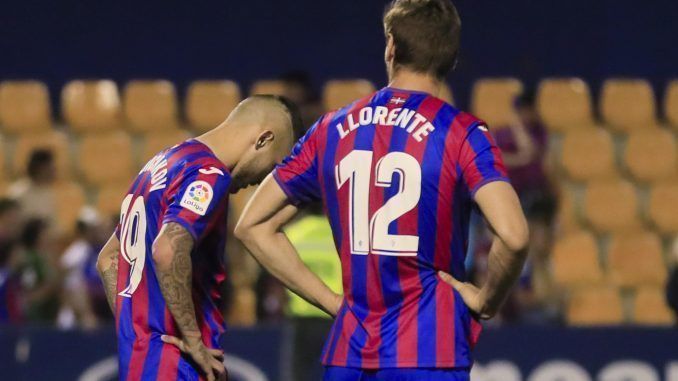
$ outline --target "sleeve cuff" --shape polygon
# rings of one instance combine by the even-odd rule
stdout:
[[[163,219],[163,225],[165,224],[172,223],[176,223],[180,225],[184,228],[190,233],[193,238],[195,242],[197,242],[199,238],[193,226],[194,225],[190,223],[184,219],[178,216],[168,216]]]
[[[510,181],[508,177],[504,176],[497,176],[493,177],[487,178],[477,184],[472,188],[471,193],[472,198],[475,198],[475,195],[478,190],[484,186],[488,184],[493,182],[500,181],[506,182],[510,184]]]
[[[299,206],[302,202],[297,198],[296,198],[289,188],[287,184],[280,178],[278,173],[278,169],[277,168],[272,172],[273,177],[276,181],[279,186],[283,191],[286,195],[290,202],[295,206]]]

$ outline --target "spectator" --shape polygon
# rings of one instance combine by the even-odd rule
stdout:
[[[27,222],[20,239],[23,246],[23,256],[21,266],[21,283],[26,303],[26,315],[29,321],[40,323],[53,323],[59,306],[60,282],[56,269],[52,238],[49,233],[48,226],[44,221],[37,219],[32,219]]]
[[[0,198],[0,245],[4,245],[10,242],[14,242],[18,239],[22,225],[21,211],[18,203],[12,199],[4,198]]]
[[[18,259],[17,247],[15,241],[0,241],[0,325],[5,324],[16,324],[22,321],[22,317],[20,299],[20,283],[17,275]]]
[[[308,73],[304,71],[291,71],[284,74],[280,78],[284,84],[284,96],[296,104],[299,108],[301,115],[304,128],[308,128],[323,114],[323,110],[320,98],[313,89],[310,78]],[[301,136],[305,131],[295,131],[295,136]]]
[[[84,207],[76,224],[76,236],[71,244],[66,249],[60,259],[59,265],[64,276],[63,289],[63,301],[57,322],[60,327],[68,329],[78,325],[86,329],[96,328],[98,321],[97,312],[102,316],[110,316],[109,308],[107,304],[105,294],[95,268],[97,255],[106,238],[103,231],[110,227],[105,224],[96,211],[90,207]]]
[[[515,99],[515,117],[513,123],[503,128],[498,128],[495,132],[495,137],[504,159],[510,179],[519,197],[529,224],[530,234],[529,260],[520,283],[514,295],[517,300],[510,300],[507,304],[508,309],[513,305],[516,309],[514,317],[519,320],[534,318],[539,321],[555,319],[558,313],[559,298],[554,287],[549,269],[549,256],[553,242],[554,218],[557,207],[556,193],[544,167],[548,142],[547,132],[536,110],[534,93],[528,91]]]
[[[672,257],[673,267],[670,273],[669,280],[667,284],[667,301],[669,306],[673,311],[678,323],[678,237],[676,237],[673,243],[672,248]]]
[[[8,193],[10,197],[18,202],[24,217],[41,219],[52,225],[57,223],[54,218],[56,211],[56,202],[54,192],[52,187],[56,178],[56,169],[54,156],[51,150],[45,149],[36,149],[31,153],[27,168],[27,177],[19,180],[12,184],[9,188]]]

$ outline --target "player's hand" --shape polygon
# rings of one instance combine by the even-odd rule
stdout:
[[[227,380],[227,373],[223,362],[224,358],[224,354],[222,350],[209,348],[205,346],[201,340],[192,338],[187,340],[183,340],[173,336],[167,335],[162,335],[161,340],[166,343],[174,345],[182,352],[188,354],[195,362],[206,376],[208,381]]]
[[[443,281],[453,287],[461,296],[465,304],[474,314],[481,319],[488,319],[493,316],[487,312],[486,303],[483,297],[480,289],[471,283],[459,281],[449,274],[439,270],[438,275]]]

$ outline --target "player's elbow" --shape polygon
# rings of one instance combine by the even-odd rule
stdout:
[[[512,252],[522,255],[526,253],[529,242],[529,229],[527,223],[523,217],[520,220],[506,226],[502,229],[497,231],[501,239],[507,248]]]
[[[250,241],[253,236],[253,226],[245,221],[241,220],[237,224],[234,230],[235,237],[245,243],[246,242]]]
[[[157,238],[153,244],[152,249],[152,258],[155,265],[159,268],[168,268],[171,264],[174,254],[170,243],[167,238],[161,235]]]

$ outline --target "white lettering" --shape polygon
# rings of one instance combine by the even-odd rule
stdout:
[[[646,363],[639,361],[618,361],[608,365],[601,370],[598,377],[598,381],[659,381],[659,377],[654,369]]]
[[[429,122],[427,122],[415,132],[412,135],[415,140],[419,142],[423,141],[422,140],[422,136],[428,136],[430,132],[434,131],[434,126]]]
[[[481,365],[477,363],[473,366],[470,376],[471,380],[478,381],[522,381],[523,378],[519,369],[515,364],[507,361],[500,360],[491,362],[485,365]]]
[[[378,125],[386,125],[386,117],[388,113],[388,109],[386,107],[382,106],[377,106],[374,111],[373,124]]]
[[[591,379],[587,372],[580,366],[574,362],[561,360],[555,360],[544,363],[535,369],[527,380],[528,381],[560,381],[564,380],[571,381],[591,381]]]

